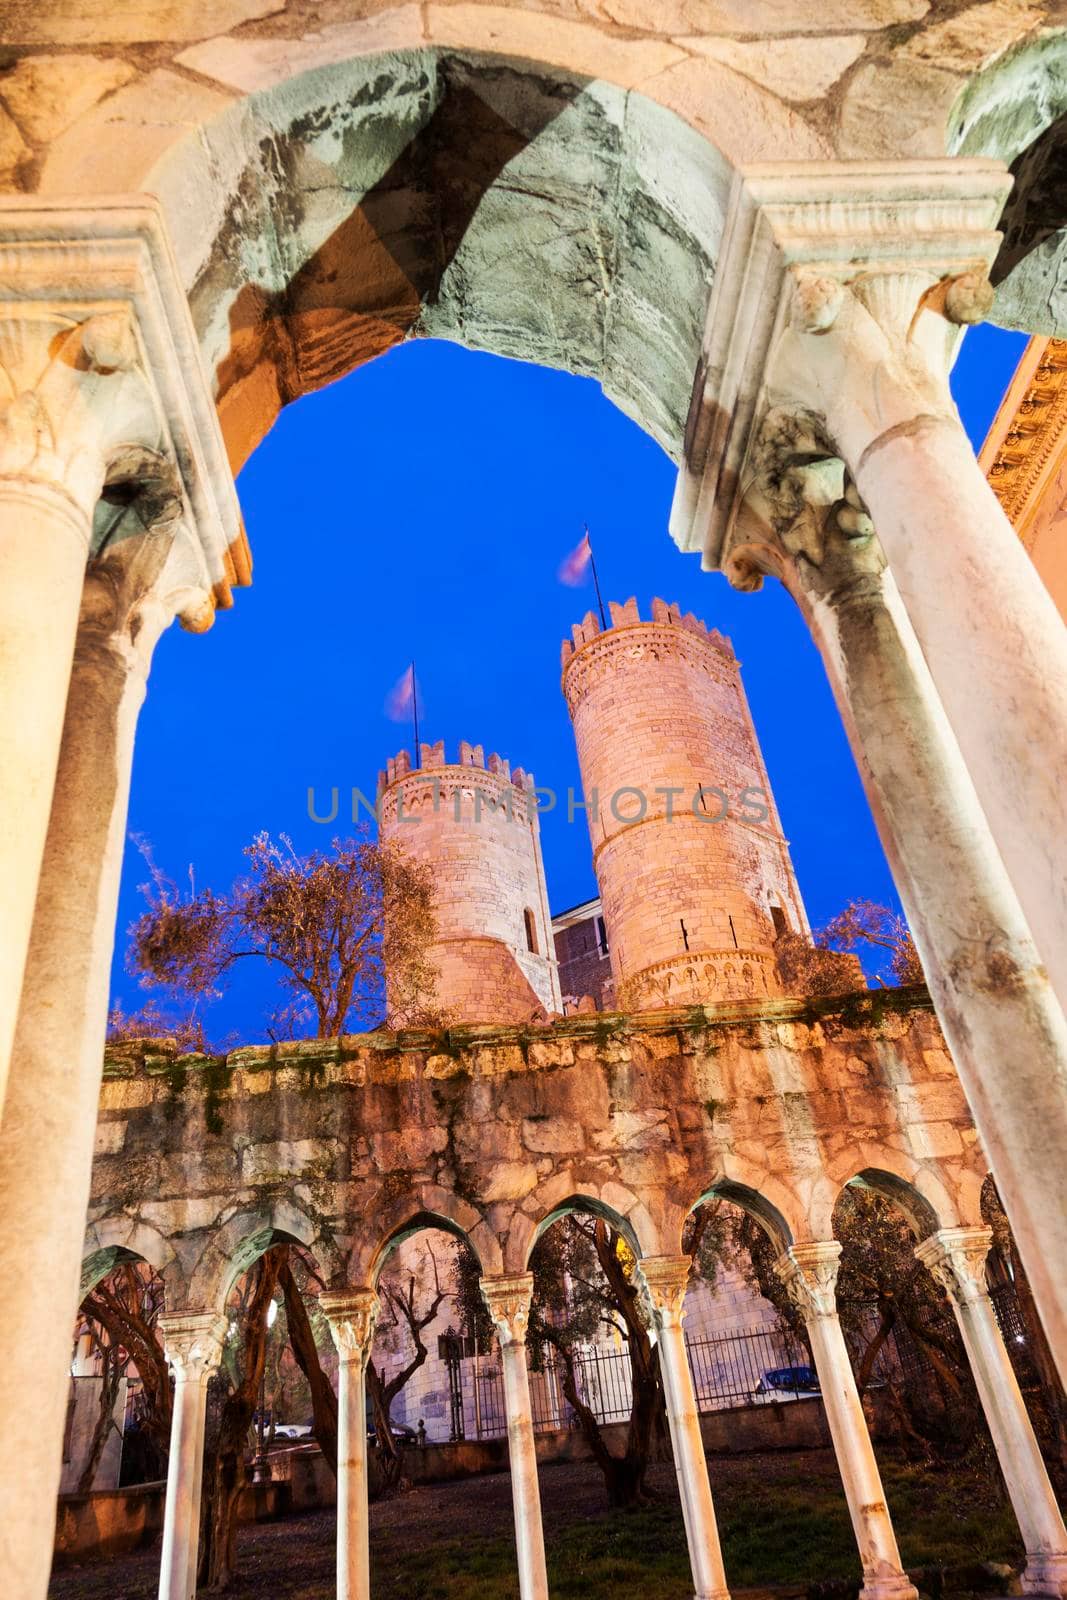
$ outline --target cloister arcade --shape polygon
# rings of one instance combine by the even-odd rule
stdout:
[[[632,1247],[657,1343],[697,1596],[728,1592],[681,1321],[691,1262],[681,1249],[687,1216],[716,1194],[749,1211],[772,1240],[780,1273],[807,1326],[869,1593],[909,1594],[833,1294],[839,1253],[831,1219],[842,1188],[855,1181],[881,1192],[909,1217],[919,1257],[948,1289],[1028,1552],[1027,1592],[1062,1594],[1067,1588],[1067,1538],[985,1286],[983,1263],[991,1238],[980,1208],[987,1163],[922,991],[903,991],[891,1001],[756,1002],[630,1019],[573,1018],[546,1028],[453,1028],[447,1036],[411,1034],[237,1051],[224,1063],[126,1047],[109,1059],[102,1095],[84,1261],[84,1289],[126,1251],[160,1271],[167,1295],[161,1327],[177,1381],[161,1594],[184,1597],[196,1556],[196,1465],[202,1453],[206,1381],[221,1357],[222,1309],[232,1284],[272,1242],[293,1241],[308,1250],[328,1288],[320,1299],[340,1353],[339,1592],[352,1600],[369,1594],[365,1371],[377,1313],[377,1279],[392,1248],[421,1227],[445,1228],[474,1251],[503,1361],[521,1593],[528,1600],[548,1594],[524,1337],[531,1296],[530,1254],[545,1229],[575,1208],[602,1215]]]
[[[164,1594],[187,1600],[198,1431],[222,1284],[264,1227],[301,1239],[337,1265],[329,1307],[341,1355],[349,1445],[342,1468],[340,1594],[366,1594],[361,1363],[373,1317],[375,1252],[417,1211],[452,1220],[478,1249],[508,1368],[524,1600],[545,1592],[522,1375],[527,1251],[538,1224],[573,1193],[597,1200],[634,1229],[660,1343],[699,1595],[724,1592],[706,1473],[678,1351],[678,1231],[688,1206],[727,1175],[781,1215],[783,1267],[810,1317],[870,1595],[907,1591],[835,1330],[829,1219],[838,1186],[859,1171],[889,1171],[927,1197],[939,1225],[922,1249],[942,1254],[982,1361],[999,1361],[982,1305],[976,1197],[989,1160],[1062,1372],[1067,1369],[1067,1190],[1046,1180],[1067,1148],[1067,897],[1062,816],[1067,738],[1067,647],[1062,623],[975,463],[946,386],[960,327],[989,315],[1025,329],[1062,330],[1064,219],[1049,198],[1067,92],[1062,27],[1043,6],[847,0],[838,22],[811,24],[801,6],[573,5],[314,6],[303,0],[94,8],[17,0],[6,20],[5,191],[0,198],[0,877],[5,885],[0,977],[0,1279],[6,1311],[0,1394],[6,1430],[0,1546],[9,1593],[23,1600],[44,1596],[84,1198],[94,1184],[87,1254],[123,1247],[157,1260],[176,1291],[167,1334],[179,1393]],[[736,1094],[681,1087],[701,1053],[646,1048],[672,1098],[650,1155],[645,1125],[614,1130],[607,1174],[584,1141],[632,1069],[594,1041],[570,1122],[590,1170],[515,1155],[496,1190],[414,1177],[446,1130],[433,1096],[456,1092],[449,1050],[424,1056],[425,1146],[394,1128],[397,1192],[327,1204],[312,1222],[301,1191],[335,1181],[351,1138],[273,1169],[270,1208],[241,1207],[244,1154],[200,1127],[168,1156],[168,1112],[197,1097],[147,1073],[104,1086],[103,1146],[91,1176],[115,909],[135,725],[155,641],[174,618],[201,632],[251,574],[231,475],[286,402],[408,336],[428,333],[593,375],[679,462],[673,536],[743,588],[777,575],[800,603],[828,669],[920,952],[952,1062],[930,1069],[900,1035],[878,1058],[886,1138],[863,1131],[869,1086],[827,1038],[791,1085],[794,1045],[780,1041]],[[377,1093],[369,1045],[343,1118],[416,1111],[398,1080]],[[555,1084],[572,1034],[557,1024],[499,1082]],[[1027,1538],[1034,1587],[1064,1593],[1063,1552],[1044,1524]],[[990,1427],[1014,1430],[1005,1472],[1039,1472],[1011,1393]],[[770,1105],[791,1156],[807,1151],[788,1190],[757,1117]],[[231,1060],[221,1101],[252,1118],[256,1075]],[[42,1325],[34,1267],[44,1258],[68,1307]],[[144,1141],[134,1161],[107,1099],[125,1093]],[[748,1107],[756,1122],[718,1132],[720,1097]],[[492,1100],[494,1044],[468,1079]],[[1018,171],[1007,258],[996,229],[1013,180]],[[794,1016],[742,1026],[801,1028]]]

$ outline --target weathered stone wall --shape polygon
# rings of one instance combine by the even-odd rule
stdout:
[[[179,1057],[159,1043],[110,1051],[102,1090],[86,1247],[87,1281],[107,1270],[119,1250],[140,1254],[163,1272],[170,1306],[202,1308],[221,1304],[234,1277],[278,1236],[299,1240],[311,1250],[331,1286],[371,1282],[391,1242],[426,1222],[466,1233],[488,1273],[523,1269],[539,1228],[577,1200],[599,1208],[626,1229],[642,1255],[676,1252],[687,1212],[713,1189],[750,1207],[781,1240],[828,1237],[840,1186],[860,1174],[902,1200],[921,1229],[977,1222],[985,1163],[956,1077],[924,990],[880,992],[815,1004],[788,1000],[651,1014],[579,1016],[544,1027],[455,1029],[439,1034],[375,1035],[234,1051],[224,1058]]]
[[[732,648],[718,632],[654,599],[651,622],[641,622],[636,602],[611,606],[612,627],[603,631],[592,614],[573,629],[574,640],[563,644],[563,689],[574,726],[594,859],[603,904],[616,994],[629,1009],[771,995],[779,988],[773,953],[776,930],[773,911],[795,932],[808,926]]]
[[[448,1022],[526,1022],[539,1012],[558,1013],[560,1000],[532,776],[492,753],[487,764],[482,747],[460,743],[458,763],[446,763],[443,743],[421,746],[420,768],[412,770],[406,750],[390,761],[379,780],[380,836],[433,869],[438,935],[427,956],[437,971],[437,1003]]]

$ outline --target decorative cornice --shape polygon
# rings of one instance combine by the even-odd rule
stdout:
[[[1067,453],[1067,340],[1034,338],[1029,342],[980,453],[979,462],[1004,511],[1028,550],[1031,545],[1030,533],[1036,511],[1048,485]]]

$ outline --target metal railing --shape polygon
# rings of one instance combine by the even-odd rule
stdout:
[[[759,1329],[715,1338],[694,1337],[686,1341],[698,1406],[701,1412],[818,1395],[818,1387],[806,1348],[785,1331]],[[471,1356],[448,1365],[454,1437],[499,1438],[506,1434],[506,1416],[499,1356],[496,1352]],[[625,1347],[590,1346],[574,1351],[574,1377],[578,1396],[601,1424],[629,1420],[632,1394],[630,1357]],[[530,1371],[531,1407],[535,1433],[563,1430],[576,1426],[576,1413],[564,1394],[564,1368],[557,1354],[547,1349]]]

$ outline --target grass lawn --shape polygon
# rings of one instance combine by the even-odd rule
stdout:
[[[803,1594],[811,1584],[860,1576],[855,1546],[832,1452],[814,1451],[711,1459],[710,1467],[728,1576],[734,1590],[786,1585]],[[544,1466],[541,1481],[551,1595],[562,1600],[692,1600],[682,1521],[671,1466],[658,1463],[649,1474],[658,1502],[633,1513],[611,1513],[605,1506],[601,1479],[591,1464]],[[377,1600],[517,1600],[509,1478],[501,1475],[419,1488],[371,1507],[372,1590]],[[1018,1563],[1023,1553],[1014,1520],[999,1485],[985,1473],[961,1467],[934,1472],[882,1455],[886,1493],[906,1567],[963,1566],[986,1560]],[[242,1531],[241,1574],[228,1595],[234,1600],[333,1600],[334,1521],[331,1513],[316,1513]],[[50,1600],[154,1600],[159,1547],[138,1556],[56,1573]]]

